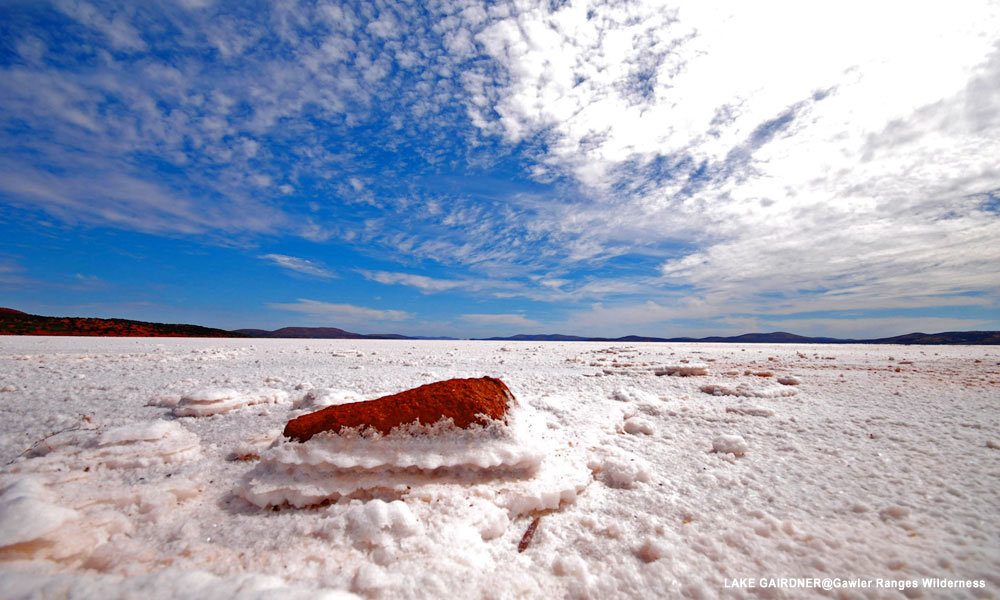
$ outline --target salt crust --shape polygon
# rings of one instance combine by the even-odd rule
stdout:
[[[417,424],[395,429],[386,436],[372,431],[342,430],[340,434],[323,433],[304,443],[279,439],[261,455],[260,464],[250,472],[239,494],[251,503],[263,507],[288,505],[300,508],[338,500],[343,497],[366,498],[380,493],[404,497],[419,488],[419,494],[433,496],[436,486],[464,486],[471,494],[493,498],[497,504],[507,509],[511,517],[535,510],[551,509],[571,500],[587,485],[589,477],[581,461],[575,459],[553,435],[539,426],[540,421],[529,407],[515,405],[508,413],[508,422],[458,429],[447,420],[428,426]]]
[[[742,436],[737,435],[727,434],[716,436],[712,441],[713,451],[719,453],[729,453],[738,456],[743,456],[750,447]]]
[[[81,468],[102,465],[111,469],[137,468],[185,462],[199,458],[201,454],[200,440],[196,435],[175,422],[163,421],[154,421],[118,427],[97,435],[90,431],[70,431],[51,437],[32,451],[31,455],[43,459],[29,462],[16,463],[10,470],[14,472],[24,469],[38,471],[62,469],[68,461],[78,464]]]
[[[0,495],[22,479],[38,483],[16,495],[78,512],[37,540],[0,548],[0,589],[4,598],[323,597],[322,589],[352,590],[371,598],[464,597],[746,597],[747,590],[725,587],[732,576],[844,577],[985,579],[989,597],[998,585],[996,486],[996,348],[902,347],[891,350],[928,366],[899,374],[886,370],[883,348],[643,344],[643,362],[663,365],[668,353],[711,354],[723,384],[772,355],[804,375],[809,404],[716,398],[697,391],[705,380],[647,375],[640,385],[653,399],[616,402],[610,397],[618,381],[589,378],[590,367],[566,361],[594,344],[518,344],[499,367],[491,342],[370,342],[363,357],[329,360],[332,349],[353,357],[352,342],[264,340],[241,359],[198,363],[200,381],[225,381],[237,389],[254,389],[265,375],[281,375],[292,398],[306,393],[297,380],[375,392],[425,381],[433,368],[445,377],[474,376],[488,368],[517,387],[542,416],[541,425],[567,437],[561,449],[593,464],[595,482],[572,504],[544,517],[530,549],[519,555],[515,548],[532,516],[511,521],[493,493],[482,499],[473,492],[507,485],[502,477],[467,486],[445,481],[413,488],[398,505],[392,495],[344,500],[317,510],[260,511],[231,495],[253,464],[225,462],[225,452],[253,436],[278,435],[288,416],[284,410],[239,410],[209,419],[179,419],[176,423],[201,435],[204,461],[156,464],[144,469],[109,468],[77,461],[83,448],[97,448],[98,431],[67,432],[39,443],[35,452],[0,470]],[[142,407],[147,399],[200,385],[191,379],[190,347],[250,345],[248,341],[31,338],[0,339],[0,346],[18,353],[0,361],[0,369],[19,391],[0,394],[1,407],[11,424],[0,436],[6,459],[19,456],[27,444],[89,415],[87,424],[162,421],[164,412]],[[741,434],[753,445],[744,457],[710,452],[719,433]],[[616,427],[636,415],[655,426],[655,435],[623,435]],[[729,406],[780,409],[781,419],[722,413]],[[752,378],[752,387],[777,387],[775,379]],[[561,461],[554,449],[536,473]],[[770,595],[800,597],[807,592],[786,589]],[[134,355],[143,346],[166,350]]]
[[[132,487],[136,472],[147,474],[151,468],[177,465],[202,458],[200,438],[175,422],[154,421],[122,426],[99,433],[87,430],[68,431],[51,437],[25,457],[6,467],[0,475],[0,550],[6,561],[21,558],[46,559],[59,563],[77,564],[94,555],[95,545],[132,530],[128,515],[135,508],[141,515],[172,507],[199,494],[197,486],[181,476]]]
[[[226,413],[236,409],[258,404],[278,404],[287,402],[289,398],[288,393],[282,390],[270,389],[251,394],[246,394],[227,388],[204,388],[182,396],[173,408],[172,415],[179,417],[203,417]]]
[[[245,573],[222,577],[204,571],[170,568],[150,573],[131,576],[97,573],[92,571],[79,573],[53,573],[50,564],[39,562],[24,562],[10,567],[0,568],[0,579],[4,583],[3,593],[5,598],[58,598],[68,600],[89,600],[95,598],[109,598],[155,600],[172,600],[176,598],[198,598],[202,600],[239,598],[243,600],[269,600],[276,597],[285,600],[354,600],[360,597],[348,592],[328,589],[317,590],[292,584],[277,576]]]
[[[717,384],[710,384],[699,387],[702,392],[715,396],[730,396],[747,397],[768,398],[789,397],[797,394],[796,390],[785,386],[765,385],[755,385],[742,383],[734,387]]]
[[[0,493],[0,548],[31,541],[39,538],[56,529],[66,521],[77,517],[77,512],[51,503],[53,495],[38,478],[26,477],[16,480]]]
[[[658,376],[675,376],[679,377],[702,376],[708,375],[708,365],[699,363],[668,365],[660,367],[654,368],[654,374]]]
[[[633,387],[617,388],[611,395],[612,398],[621,402],[630,402],[640,404],[656,404],[659,400],[657,396],[644,390]]]

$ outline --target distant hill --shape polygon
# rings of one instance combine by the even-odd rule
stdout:
[[[255,329],[251,328],[228,331],[186,324],[166,324],[127,320],[68,317],[50,317],[28,314],[14,309],[0,307],[0,335],[124,336],[141,337],[224,337],[320,339],[446,340],[456,340],[449,337],[415,337],[389,333],[379,334],[360,334],[333,327],[286,327],[275,330]],[[698,338],[685,337],[665,338],[631,335],[617,338],[589,337],[558,334],[522,334],[506,337],[486,337],[484,341],[624,342],[628,343],[657,342],[740,343],[748,344],[759,343],[892,344],[955,345],[1000,345],[1000,331],[969,331],[928,334],[918,332],[893,337],[870,339],[842,339],[826,337],[807,337],[786,332],[752,333],[729,337],[717,336]]]
[[[774,332],[770,333],[752,333],[729,337],[720,337],[716,336],[698,339],[694,341],[705,342],[734,343],[838,343],[849,342],[852,340],[841,340],[836,338],[822,337],[810,337],[802,336],[786,332]]]
[[[111,319],[68,317],[51,317],[29,314],[9,308],[0,308],[0,335],[95,336],[124,337],[244,337],[228,331],[186,324],[167,324],[119,319]]]
[[[505,337],[497,337],[485,338],[485,341],[603,341],[599,338],[588,338],[575,336],[556,334],[520,334],[515,336]]]
[[[887,338],[867,339],[844,339],[825,337],[807,337],[786,332],[752,333],[728,337],[716,336],[701,338],[682,337],[674,338],[660,338],[631,335],[617,338],[585,337],[551,334],[521,334],[513,336],[487,338],[493,341],[580,341],[603,342],[686,342],[709,343],[782,343],[871,344],[946,345],[1000,345],[1000,331],[972,331],[970,332],[946,332],[934,334],[914,333]]]
[[[287,327],[271,331],[258,329],[244,329],[234,330],[234,332],[248,337],[267,338],[291,338],[314,339],[365,339],[364,335],[346,331],[338,328],[326,327]]]
[[[239,329],[232,332],[248,337],[259,338],[319,339],[374,339],[419,340],[423,339],[430,340],[447,340],[456,338],[436,337],[414,337],[397,334],[362,334],[351,332],[337,328],[327,327],[286,327],[275,330],[249,329]]]
[[[970,331],[968,332],[946,332],[933,334],[913,333],[893,337],[870,340],[862,343],[890,344],[951,345],[1000,345],[1000,331]]]

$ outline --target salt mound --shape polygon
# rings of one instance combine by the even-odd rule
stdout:
[[[173,409],[172,414],[178,417],[202,417],[225,413],[251,405],[266,403],[278,404],[284,402],[288,399],[288,394],[282,390],[272,389],[264,390],[255,394],[244,394],[228,388],[205,388],[182,396],[179,401]]]
[[[183,396],[173,411],[174,416],[182,417],[187,416],[201,417],[224,413],[248,405],[248,400],[236,391],[229,389],[202,389]]]
[[[720,453],[730,453],[736,456],[743,456],[749,447],[745,439],[738,435],[724,434],[714,438],[712,444],[713,448],[713,452]]]
[[[473,422],[458,428],[453,419],[438,420],[432,425],[413,423],[392,427],[387,434],[373,428],[341,427],[340,433],[324,432],[301,443],[292,439],[280,439],[260,455],[260,463],[249,473],[239,492],[246,501],[261,507],[281,506],[306,507],[349,499],[405,499],[412,496],[427,500],[465,490],[469,497],[485,499],[507,510],[511,517],[536,510],[555,509],[563,502],[572,502],[591,479],[584,465],[571,454],[565,441],[557,440],[528,406],[522,405],[507,391],[506,422],[490,418],[485,425]]]
[[[68,520],[75,519],[77,512],[51,503],[51,492],[44,487],[41,482],[33,477],[26,477],[17,480],[0,493],[0,548],[36,540],[55,530]]]
[[[708,375],[708,364],[692,363],[688,364],[667,365],[654,369],[654,374],[658,376],[677,376],[681,377],[696,376],[704,376]]]
[[[96,439],[96,447],[88,454],[87,459],[92,462],[101,463],[110,468],[129,468],[146,467],[157,464],[166,464],[186,462],[201,457],[200,441],[198,436],[174,422],[159,421],[150,423],[123,426],[103,433]]]
[[[374,546],[388,546],[391,539],[412,536],[420,532],[420,524],[405,503],[400,501],[386,502],[378,498],[361,505],[351,507],[345,515],[346,531],[351,538],[361,545]]]
[[[112,469],[141,468],[156,465],[182,463],[202,457],[199,437],[175,422],[155,421],[116,427],[96,436],[84,430],[67,432],[52,437],[33,451],[32,455],[39,459],[16,463],[11,468],[12,472],[29,469],[36,472],[60,470],[68,463],[90,467],[102,465]]]

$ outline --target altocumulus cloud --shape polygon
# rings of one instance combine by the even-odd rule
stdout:
[[[45,3],[6,7],[2,35],[12,42],[0,61],[0,202],[71,224],[108,226],[165,236],[188,236],[224,244],[288,237],[316,245],[315,261],[270,252],[259,257],[294,272],[323,279],[349,271],[377,284],[409,286],[425,294],[516,299],[558,305],[566,319],[599,327],[742,315],[775,316],[835,311],[926,310],[963,306],[995,311],[1000,290],[1000,224],[996,203],[1000,180],[1000,10],[995,2],[972,0],[953,6],[909,2],[721,3],[648,1],[487,3],[470,0],[376,6],[350,2],[280,2],[258,7],[190,0],[179,4]],[[301,301],[292,310],[360,315],[358,306]],[[502,313],[516,318],[530,305],[511,303]],[[325,247],[354,250],[347,260]],[[374,319],[399,312],[374,310]]]

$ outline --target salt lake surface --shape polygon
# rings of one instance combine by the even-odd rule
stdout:
[[[647,344],[336,340],[262,340],[0,337],[0,589],[7,598],[342,597],[386,598],[721,597],[997,597],[1000,582],[1000,348],[938,346]],[[410,437],[317,437],[302,445],[279,440],[287,419],[332,404],[371,399],[442,379],[488,376],[502,378],[517,399],[507,425],[457,433],[432,428]],[[517,550],[528,527],[539,516],[537,529],[522,553]]]

